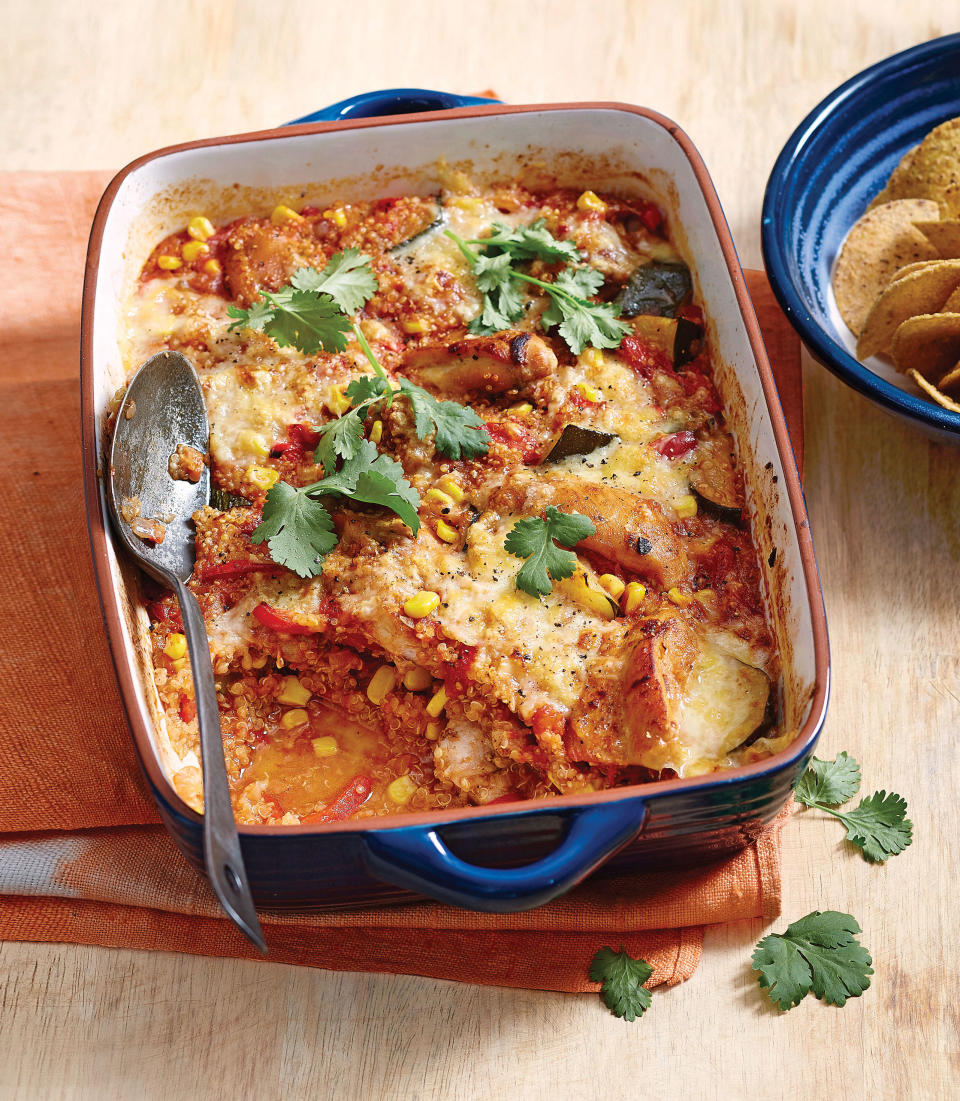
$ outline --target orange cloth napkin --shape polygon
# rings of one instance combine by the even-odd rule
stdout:
[[[260,958],[225,919],[205,882],[184,862],[165,833],[136,761],[111,667],[89,554],[81,484],[78,377],[81,282],[87,237],[96,203],[110,177],[103,173],[4,174],[0,186],[0,436],[6,445],[8,502],[0,532],[0,761],[0,939],[66,942]],[[428,903],[352,911],[261,915],[272,961],[337,969],[407,973],[479,983],[572,991],[596,989],[586,978],[590,958],[602,945],[622,946],[654,965],[653,983],[676,983],[690,976],[699,962],[703,925],[780,913],[780,818],[754,845],[726,861],[683,872],[597,878],[537,911],[507,916],[477,914]],[[799,342],[776,305],[762,272],[746,273],[774,367],[798,457],[802,438]]]

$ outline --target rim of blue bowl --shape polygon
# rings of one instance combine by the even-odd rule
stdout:
[[[851,387],[891,411],[944,431],[960,435],[960,415],[895,386],[861,363],[822,327],[807,308],[793,277],[793,267],[779,233],[783,222],[779,209],[796,160],[813,134],[839,105],[879,78],[884,78],[904,67],[954,48],[960,49],[960,32],[920,44],[886,58],[854,75],[819,102],[799,124],[779,154],[767,183],[762,207],[761,242],[764,262],[771,286],[782,308],[813,355]]]

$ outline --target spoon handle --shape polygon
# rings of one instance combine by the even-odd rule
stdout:
[[[175,578],[175,587],[182,614],[193,678],[201,747],[204,802],[203,829],[205,863],[210,882],[225,911],[238,927],[264,954],[267,950],[265,940],[258,920],[246,874],[230,796],[223,751],[219,711],[204,619],[196,598],[183,582]]]

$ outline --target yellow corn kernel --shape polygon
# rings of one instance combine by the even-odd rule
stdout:
[[[625,588],[625,584],[620,578],[615,575],[607,573],[599,576],[599,581],[606,591],[615,599],[619,599]]]
[[[688,607],[692,602],[693,598],[689,595],[684,593],[676,587],[673,587],[668,590],[667,595],[669,600],[679,607]]]
[[[345,228],[347,221],[346,214],[342,208],[331,208],[323,212],[323,217],[331,221],[340,228]]]
[[[379,705],[396,684],[397,674],[396,668],[391,665],[383,665],[375,672],[366,689],[366,694],[369,700],[375,705]]]
[[[271,222],[276,225],[280,225],[293,222],[301,222],[304,220],[302,216],[291,208],[283,204],[278,204],[271,213],[270,218]]]
[[[439,520],[436,525],[436,532],[438,537],[443,541],[449,544],[457,542],[459,535],[458,531],[443,520]]]
[[[602,401],[602,394],[596,388],[585,383],[579,383],[576,388],[587,402],[597,403]]]
[[[205,242],[197,240],[190,240],[184,244],[181,250],[181,254],[184,260],[188,262],[193,262],[203,255],[206,255],[209,251],[209,247]]]
[[[449,508],[454,506],[455,502],[453,497],[438,488],[433,487],[426,491],[424,495],[424,499],[437,501],[443,507]]]
[[[432,718],[438,718],[444,709],[447,699],[445,687],[441,686],[441,688],[436,692],[427,705],[426,710],[428,715]]]
[[[573,575],[558,582],[558,587],[567,595],[583,607],[607,620],[612,620],[616,614],[616,605],[605,590],[595,586],[591,579],[583,569],[577,569]]]
[[[292,730],[309,722],[309,714],[304,708],[294,708],[284,713],[281,719],[281,724],[285,729]]]
[[[279,479],[279,473],[275,470],[265,467],[250,467],[247,472],[247,477],[256,487],[266,491],[270,489]]]
[[[465,496],[463,489],[452,475],[448,475],[438,480],[437,485],[438,489],[447,494],[457,503],[462,502]]]
[[[330,386],[325,403],[327,407],[334,415],[339,417],[348,411],[351,407],[351,400],[346,396],[342,387],[334,384]]]
[[[331,736],[323,736],[311,740],[315,756],[322,758],[335,755],[339,750],[338,744],[335,738]]]
[[[406,673],[403,679],[403,685],[408,691],[415,692],[423,691],[432,686],[433,678],[429,672],[421,667],[416,667]]]
[[[440,723],[436,722],[431,722],[427,724],[425,731],[425,737],[429,740],[434,741],[438,739],[442,728]]]
[[[245,430],[238,433],[237,440],[241,447],[265,459],[269,455],[270,449],[269,445],[265,437],[261,434],[249,430]]]
[[[381,441],[383,429],[383,425],[381,420],[376,420],[371,427],[369,434],[370,441],[376,444]]]
[[[646,595],[646,590],[645,586],[638,582],[631,582],[626,585],[623,596],[622,605],[625,614],[630,614],[639,609]]]
[[[162,255],[157,258],[157,264],[161,269],[171,271],[179,269],[182,265],[181,259],[177,257],[169,255]]]
[[[402,322],[402,326],[405,332],[409,334],[421,334],[427,332],[427,325],[425,321],[418,316]]]
[[[482,199],[472,196],[460,196],[449,201],[449,204],[472,213],[482,213],[484,210],[484,203]]]
[[[607,204],[601,199],[591,190],[587,190],[580,195],[577,201],[577,208],[583,211],[591,211],[601,213],[607,211]]]
[[[205,241],[214,235],[215,230],[210,220],[203,216],[198,216],[191,219],[188,224],[187,229],[188,234],[193,238],[200,241]]]
[[[679,498],[676,504],[675,509],[677,516],[682,519],[691,518],[697,514],[697,502],[695,497],[691,494],[686,494]]]
[[[175,632],[169,635],[163,651],[167,656],[174,660],[182,658],[186,655],[187,649],[187,644],[186,637],[183,633]]]
[[[172,661],[172,665],[175,672],[179,672],[185,668],[187,663],[186,657],[182,657]]]
[[[522,402],[510,407],[506,409],[505,413],[520,416],[526,416],[532,412],[533,408],[532,404],[528,402]]]
[[[594,369],[601,369],[604,365],[604,356],[602,350],[592,347],[588,347],[579,355],[579,361],[583,366]]]
[[[284,680],[283,686],[277,698],[280,703],[302,707],[308,702],[313,693],[302,684],[297,676],[286,676]]]
[[[387,788],[387,795],[394,803],[402,805],[408,803],[417,789],[416,784],[407,773],[391,782]]]
[[[415,619],[421,619],[432,613],[440,605],[440,596],[435,592],[422,590],[405,601],[403,607],[404,613],[408,616]]]
[[[220,263],[216,258],[211,258],[204,263],[203,270],[208,274],[214,276],[221,274],[222,268]]]

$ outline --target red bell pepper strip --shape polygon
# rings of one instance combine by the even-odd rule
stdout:
[[[270,629],[281,633],[299,635],[307,635],[321,633],[322,628],[308,626],[299,623],[265,603],[261,602],[253,610],[253,615],[261,624]]]
[[[367,800],[372,792],[373,783],[371,778],[362,774],[355,777],[344,790],[340,792],[333,802],[322,810],[302,817],[300,821],[304,824],[321,824],[345,820],[351,818]]]
[[[234,560],[220,563],[213,563],[201,567],[199,574],[199,580],[203,582],[217,578],[242,576],[253,572],[274,572],[280,570],[286,570],[286,568],[270,561]]]
[[[692,432],[684,430],[673,434],[662,437],[652,443],[653,449],[664,458],[673,459],[681,457],[694,449],[697,445],[697,440]]]
[[[646,340],[638,336],[627,336],[622,341],[618,352],[640,376],[648,380],[652,378],[655,371],[663,371],[672,374],[674,370],[671,357],[664,351]]]

